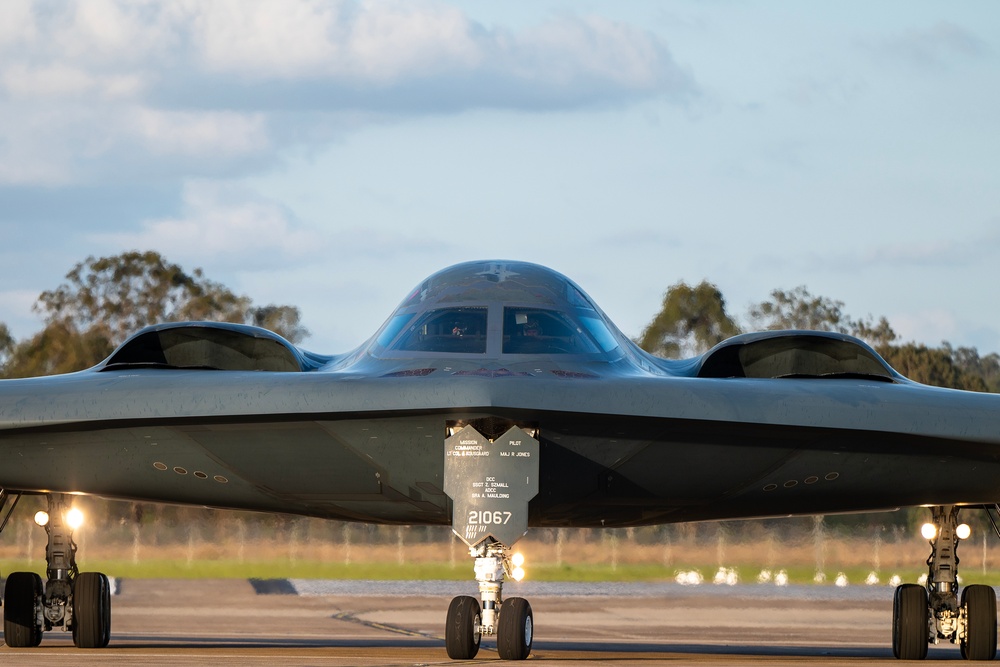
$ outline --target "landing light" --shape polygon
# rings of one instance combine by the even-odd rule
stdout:
[[[66,515],[66,524],[73,530],[75,530],[82,526],[84,519],[83,513],[78,508],[71,508]]]
[[[925,539],[930,540],[935,539],[937,532],[935,525],[931,523],[924,523],[921,528],[921,534]]]
[[[521,567],[525,561],[524,555],[519,552],[512,554],[510,561],[513,566],[513,570],[510,572],[510,576],[516,581],[521,581],[525,575],[525,570]]]
[[[963,540],[968,538],[971,534],[971,529],[969,525],[963,523],[956,527],[956,535],[958,538]]]
[[[47,512],[43,510],[40,510],[35,513],[34,518],[35,523],[39,526],[43,527],[47,525],[49,520],[49,516]]]

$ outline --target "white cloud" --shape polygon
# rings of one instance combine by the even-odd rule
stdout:
[[[209,70],[250,76],[254,78],[294,76],[314,72],[336,56],[330,32],[336,24],[341,3],[292,2],[282,3],[222,1],[184,5],[192,17],[192,38],[201,59]]]
[[[521,66],[530,66],[540,76],[566,84],[582,75],[601,79],[614,80],[625,86],[637,89],[647,88],[656,89],[667,83],[662,77],[674,78],[672,82],[678,89],[684,88],[683,74],[675,68],[663,70],[664,57],[669,58],[662,46],[648,34],[624,24],[597,17],[574,19],[569,17],[551,21],[521,38],[519,49],[511,54],[516,56],[518,51],[532,54],[532,58],[521,62]]]
[[[27,166],[0,169],[0,183],[48,185],[96,179],[95,171],[122,181],[153,172],[178,178],[234,175],[275,165],[284,150],[307,143],[314,147],[363,122],[487,107],[530,110],[574,107],[662,95],[680,98],[693,94],[694,82],[674,62],[667,48],[652,34],[632,26],[600,18],[557,17],[531,29],[486,28],[456,8],[423,2],[359,2],[352,0],[238,0],[160,2],[117,0],[12,0],[0,6],[0,164]]]
[[[33,16],[33,0],[6,0],[0,4],[0,50],[23,48],[25,44],[31,43],[38,37]]]
[[[473,24],[456,9],[409,3],[365,3],[359,6],[352,2],[249,2],[240,1],[189,4],[193,15],[193,39],[206,68],[211,71],[236,74],[251,79],[328,77],[382,83],[432,67],[457,63],[464,69],[475,65],[478,47],[471,35]]]
[[[414,73],[433,68],[471,70],[481,65],[484,55],[480,40],[489,33],[476,30],[476,26],[457,10],[441,6],[432,12],[421,10],[410,4],[395,3],[381,4],[369,1],[365,3],[345,42],[346,62],[351,73],[360,73],[377,81],[388,81],[409,73]]]
[[[190,112],[168,111],[138,108],[133,115],[135,130],[144,146],[154,154],[171,154],[195,156],[208,154],[217,157],[221,154],[231,156],[252,154],[268,149],[270,144],[264,116],[260,114],[244,114],[228,111]]]
[[[218,267],[248,267],[256,270],[272,268],[290,261],[301,261],[323,257],[326,245],[320,235],[300,224],[284,207],[256,196],[242,188],[223,183],[204,181],[188,183],[184,188],[182,216],[142,222],[142,231],[137,233],[92,236],[91,240],[114,244],[123,249],[141,249],[154,248],[174,261],[201,266],[208,264]]]
[[[47,98],[54,97],[79,97],[92,95],[100,99],[131,98],[142,90],[142,82],[140,77],[132,75],[96,75],[84,69],[70,65],[60,64],[49,66],[32,66],[22,63],[15,63],[0,71],[0,83],[11,98],[18,99]]]

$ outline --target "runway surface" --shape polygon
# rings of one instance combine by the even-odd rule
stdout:
[[[443,645],[444,617],[451,596],[476,593],[473,582],[414,582],[189,580],[124,580],[113,600],[112,643],[108,650],[76,650],[68,633],[47,632],[40,647],[31,649],[0,648],[0,665],[404,665],[461,664],[448,660]],[[566,665],[612,664],[617,666],[703,664],[857,665],[877,658],[894,664],[889,643],[892,592],[889,587],[771,586],[749,584],[734,586],[659,584],[525,584],[504,586],[506,595],[527,597],[534,611],[536,635],[531,660]],[[958,648],[949,645],[930,649],[930,659],[960,659]],[[498,661],[494,643],[486,638],[475,662]]]

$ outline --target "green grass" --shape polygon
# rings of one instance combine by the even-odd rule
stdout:
[[[308,561],[303,560],[292,563],[287,560],[238,562],[234,560],[196,560],[188,564],[186,560],[148,559],[135,564],[130,560],[100,560],[86,559],[79,562],[80,570],[100,571],[112,576],[134,578],[172,578],[187,579],[210,578],[295,578],[405,580],[450,579],[460,580],[472,575],[472,562],[451,568],[448,563],[420,563],[401,566],[395,563],[362,562],[350,564]],[[0,572],[26,570],[44,573],[44,564],[37,561],[0,560]]]
[[[283,560],[238,562],[234,560],[195,560],[188,564],[187,560],[149,559],[134,564],[131,560],[81,560],[81,570],[100,571],[112,576],[131,578],[290,578],[323,579],[422,580],[471,580],[473,576],[472,562],[460,558],[453,567],[448,563],[422,563],[404,564],[380,562],[360,562],[350,564],[301,560],[294,562]],[[672,581],[677,571],[699,570],[707,583],[711,582],[717,569],[713,564],[681,563],[666,568],[652,564],[623,564],[613,567],[609,564],[540,564],[533,566],[529,563],[527,568],[527,580],[545,581],[599,582],[604,581]],[[44,574],[42,562],[5,559],[0,561],[0,573],[27,570]],[[839,571],[845,572],[851,585],[861,585],[871,570],[867,568],[828,569],[826,585],[832,585]],[[1000,585],[1000,571],[990,571],[986,573],[970,568],[962,572],[965,582]],[[886,585],[892,573],[900,575],[904,582],[914,582],[925,570],[915,567],[907,570],[879,571],[880,585]],[[814,573],[812,567],[787,568],[789,583],[812,585]],[[740,583],[756,583],[760,568],[755,566],[736,566]]]

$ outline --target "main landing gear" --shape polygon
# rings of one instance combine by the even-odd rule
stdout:
[[[517,576],[518,563],[513,563],[504,545],[488,538],[470,549],[470,555],[475,558],[475,574],[479,587],[482,604],[472,596],[456,596],[450,604],[447,616],[445,638],[448,656],[453,659],[466,660],[474,658],[479,649],[481,637],[485,635],[496,635],[499,658],[506,660],[525,660],[529,655],[532,647],[533,617],[530,605],[523,597],[502,598],[502,588],[505,575]]]
[[[43,632],[57,628],[71,631],[75,647],[81,648],[103,648],[109,644],[111,623],[111,591],[108,576],[95,572],[78,572],[75,556],[77,548],[72,533],[79,525],[82,515],[70,508],[64,494],[48,494],[48,512],[37,512],[35,519],[38,524],[44,526],[47,534],[46,559],[47,580],[44,585],[40,576],[33,572],[16,572],[9,575],[6,582],[4,596],[4,634],[7,645],[13,647],[31,647],[40,645]]]
[[[932,508],[932,522],[924,526],[922,533],[930,542],[932,549],[927,562],[929,569],[926,587],[915,584],[904,584],[896,588],[893,603],[892,646],[895,657],[906,660],[925,659],[929,643],[939,643],[942,639],[959,644],[962,657],[971,660],[993,660],[997,649],[997,617],[996,594],[992,587],[983,585],[965,585],[959,600],[957,548],[960,540],[968,537],[968,527],[958,523],[959,508],[954,506],[938,506]]]

